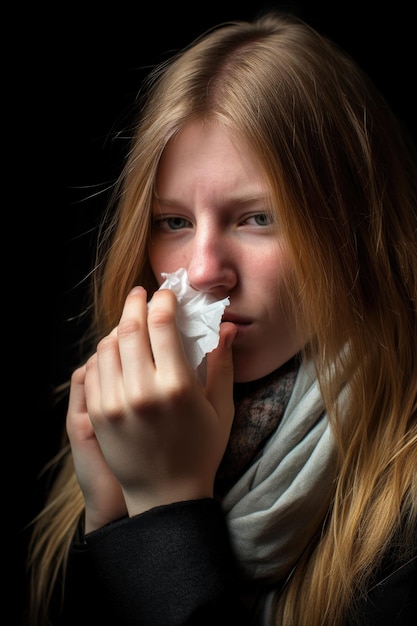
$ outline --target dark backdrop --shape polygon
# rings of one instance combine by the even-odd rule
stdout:
[[[42,503],[44,484],[37,476],[45,463],[58,449],[59,433],[64,421],[65,406],[51,407],[51,389],[68,378],[77,361],[76,340],[85,327],[77,318],[83,306],[86,290],[84,278],[91,266],[95,227],[107,198],[106,190],[120,170],[126,146],[122,136],[135,95],[150,66],[163,60],[169,52],[179,49],[204,30],[222,20],[251,17],[266,4],[251,1],[246,9],[239,4],[225,1],[189,7],[189,3],[150,4],[112,3],[108,9],[62,4],[58,15],[41,9],[22,11],[8,23],[14,55],[13,78],[7,97],[18,123],[11,127],[13,148],[8,155],[13,175],[4,182],[12,204],[3,211],[11,220],[5,223],[4,248],[11,249],[4,262],[5,344],[12,347],[5,365],[10,379],[4,390],[4,418],[12,427],[12,436],[5,439],[6,479],[12,474],[12,496],[6,504],[12,530],[17,527],[17,606],[23,606],[25,586],[23,564],[26,556],[28,532],[24,528]],[[346,48],[369,73],[415,138],[417,133],[415,83],[416,46],[412,15],[408,3],[399,1],[381,10],[377,2],[331,2],[319,2],[269,3],[295,12]],[[117,130],[122,138],[113,138]]]

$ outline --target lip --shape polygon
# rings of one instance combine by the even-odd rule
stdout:
[[[249,329],[252,324],[252,321],[237,315],[232,314],[228,313],[223,316],[221,322],[229,322],[234,324],[237,328],[237,337],[241,336]]]
[[[229,312],[225,312],[223,316],[221,321],[224,322],[230,322],[235,324],[238,326],[246,326],[252,323],[251,320],[247,319]]]

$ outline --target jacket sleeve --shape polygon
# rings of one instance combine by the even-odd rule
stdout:
[[[70,554],[65,585],[65,599],[59,626],[97,623],[121,626],[168,626],[225,623],[248,623],[237,599],[236,583],[238,575],[230,544],[223,512],[218,502],[212,498],[177,503],[156,508],[135,517],[121,519],[87,535],[85,544],[73,546]]]
[[[224,515],[219,503],[214,498],[182,502],[156,508],[135,517],[121,519],[87,535],[85,544],[74,544],[70,552],[64,588],[64,603],[58,618],[52,621],[53,626],[90,626],[95,623],[104,626],[212,626],[218,624],[237,624],[245,626],[275,622],[267,609],[266,594],[260,592],[256,609],[248,599],[252,593],[248,588],[244,591],[230,543]],[[417,559],[415,553],[405,562],[399,562],[391,552],[385,560],[374,582],[361,599],[357,598],[344,626],[409,626],[417,624]]]

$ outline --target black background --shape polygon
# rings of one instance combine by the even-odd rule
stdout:
[[[159,63],[203,31],[220,21],[253,17],[260,8],[269,6],[261,2],[237,3],[223,1],[190,6],[188,2],[167,4],[113,3],[107,8],[61,2],[58,9],[23,9],[3,24],[9,35],[13,65],[5,97],[13,115],[4,117],[4,130],[11,138],[5,181],[4,206],[3,327],[7,374],[4,392],[4,421],[12,426],[12,435],[4,440],[4,517],[17,532],[18,553],[17,566],[17,607],[24,605],[24,566],[28,534],[25,526],[39,508],[43,495],[43,483],[37,477],[45,462],[58,450],[59,433],[64,420],[65,406],[51,407],[51,389],[68,378],[78,359],[74,344],[84,327],[77,319],[84,302],[87,275],[92,263],[94,231],[107,198],[106,191],[119,172],[127,146],[124,136],[139,85],[152,65]],[[413,137],[417,136],[415,83],[416,37],[411,7],[407,2],[396,2],[381,9],[378,2],[331,2],[268,3],[295,12],[344,47],[366,69]]]

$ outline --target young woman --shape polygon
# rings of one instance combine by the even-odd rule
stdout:
[[[228,623],[303,626],[408,624],[416,618],[415,589],[417,570],[417,171],[414,150],[382,97],[350,57],[307,25],[290,16],[269,13],[251,23],[235,22],[213,29],[151,74],[140,104],[135,135],[100,242],[94,276],[91,351],[71,379],[65,441],[47,503],[35,523],[30,555],[34,623],[73,624],[163,625]],[[204,384],[187,361],[176,322],[179,306],[172,289],[159,289],[164,275],[185,268],[190,287],[219,300],[229,298],[220,329],[218,347],[207,354]]]

